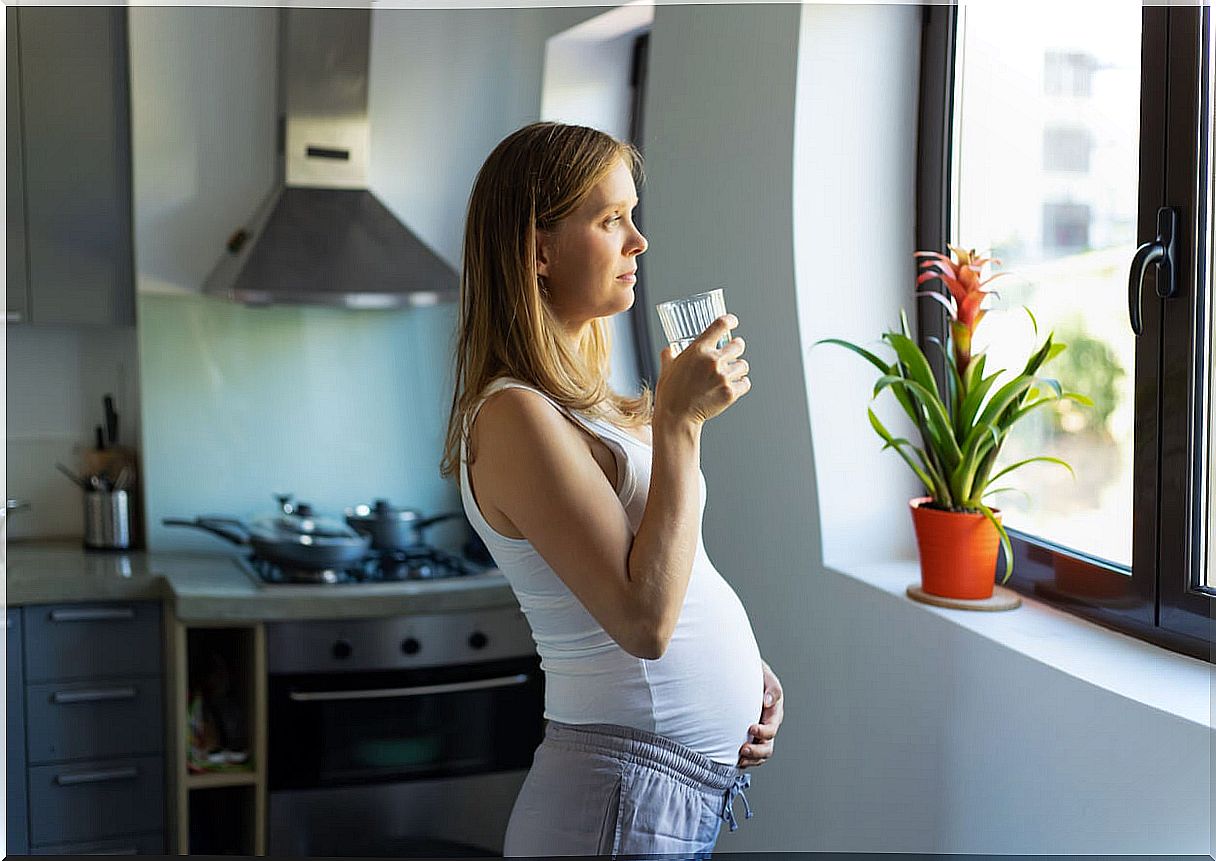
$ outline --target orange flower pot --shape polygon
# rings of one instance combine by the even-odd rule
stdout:
[[[1000,545],[999,532],[983,514],[956,513],[926,507],[931,497],[921,497],[909,501],[919,552],[921,571],[921,588],[927,593],[943,597],[966,599],[986,599],[993,596],[997,557]],[[994,513],[999,520],[999,513],[994,509]]]

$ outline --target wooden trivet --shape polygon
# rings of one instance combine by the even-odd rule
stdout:
[[[986,599],[961,599],[937,596],[924,592],[918,583],[907,586],[907,595],[914,600],[932,605],[964,610],[995,611],[1013,610],[1022,604],[1021,598],[1016,592],[995,584],[993,595]]]

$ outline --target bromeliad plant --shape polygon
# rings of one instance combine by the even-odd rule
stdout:
[[[940,390],[927,357],[910,333],[905,313],[901,312],[900,331],[888,331],[881,337],[896,353],[893,363],[855,344],[835,338],[817,342],[837,344],[862,356],[879,370],[880,376],[873,388],[873,398],[889,389],[919,433],[920,445],[889,432],[871,407],[868,411],[870,424],[884,442],[883,450],[894,449],[925,486],[931,499],[928,507],[953,512],[983,515],[997,530],[1006,562],[1005,582],[1013,571],[1012,547],[1004,526],[985,501],[988,496],[1014,488],[994,487],[995,481],[1032,462],[1051,462],[1073,470],[1064,460],[1046,455],[1024,459],[993,473],[994,465],[1011,428],[1033,411],[1063,397],[1092,407],[1085,395],[1063,391],[1057,380],[1039,375],[1042,367],[1066,348],[1054,342],[1052,332],[1032,353],[1021,371],[998,387],[1003,371],[986,374],[986,354],[971,355],[974,332],[986,314],[985,300],[996,293],[987,285],[1006,272],[984,279],[986,266],[1000,261],[950,246],[955,260],[935,252],[915,252],[920,260],[917,286],[940,279],[946,292],[917,292],[941,303],[950,315],[946,345],[936,338],[928,339],[945,358],[945,394]],[[1037,321],[1027,308],[1035,333],[1038,337]]]

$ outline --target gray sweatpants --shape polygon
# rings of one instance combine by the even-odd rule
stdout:
[[[570,725],[548,720],[543,741],[535,753],[533,764],[516,800],[505,837],[504,856],[609,855],[671,855],[705,858],[713,851],[723,820],[733,832],[737,827],[732,801],[750,785],[750,776],[734,766],[718,763],[686,746],[647,731],[610,724]],[[746,819],[752,816],[745,794]]]

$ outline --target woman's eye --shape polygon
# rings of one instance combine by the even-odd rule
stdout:
[[[610,218],[609,218],[607,223],[614,223],[623,219],[622,218],[621,216],[614,216]]]

